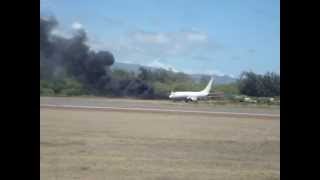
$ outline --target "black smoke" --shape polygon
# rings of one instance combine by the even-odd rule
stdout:
[[[99,95],[111,94],[118,96],[126,96],[149,97],[153,95],[153,89],[143,82],[137,79],[123,80],[113,80],[110,67],[115,61],[114,55],[108,51],[98,51],[98,52],[90,50],[90,47],[86,44],[87,40],[86,32],[82,29],[77,29],[71,38],[68,38],[53,34],[52,32],[58,25],[57,21],[54,17],[46,18],[40,17],[40,79],[51,80],[67,77],[73,78],[82,83],[90,94]]]

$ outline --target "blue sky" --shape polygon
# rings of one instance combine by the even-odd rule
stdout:
[[[55,32],[68,37],[72,32],[72,27],[81,26],[87,31],[89,39],[88,44],[94,50],[108,50],[113,53],[117,62],[124,62],[155,66],[191,73],[202,73],[238,76],[242,71],[249,70],[259,73],[270,71],[280,73],[280,0],[223,0],[115,0],[99,1],[95,0],[89,1],[79,0],[75,1],[55,0],[41,0],[40,12],[44,15],[54,15],[60,23],[58,28]]]

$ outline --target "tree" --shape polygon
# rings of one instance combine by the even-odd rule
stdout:
[[[150,81],[154,78],[152,78],[152,74],[151,70],[149,70],[143,67],[141,67],[139,68],[140,74],[139,72],[138,77],[140,80],[146,81]]]
[[[132,74],[124,70],[118,69],[114,69],[112,72],[112,77],[118,79],[129,79],[135,77],[133,76],[132,75]]]
[[[252,72],[243,72],[240,77],[239,84],[239,89],[241,94],[244,94],[250,96],[265,97],[280,96],[280,76],[274,73],[269,72],[264,75],[262,75],[256,74]]]

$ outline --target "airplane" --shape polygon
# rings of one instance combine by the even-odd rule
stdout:
[[[210,92],[213,81],[213,77],[212,76],[209,82],[205,88],[201,91],[196,92],[192,91],[173,92],[170,93],[169,98],[170,99],[176,100],[183,99],[187,102],[189,101],[198,102],[196,101],[200,98],[203,98],[207,96],[208,96],[209,92]]]

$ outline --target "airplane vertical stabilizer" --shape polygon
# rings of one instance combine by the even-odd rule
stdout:
[[[205,89],[201,91],[207,94],[209,94],[210,91],[212,86],[213,81],[213,77],[211,77],[211,78]]]

